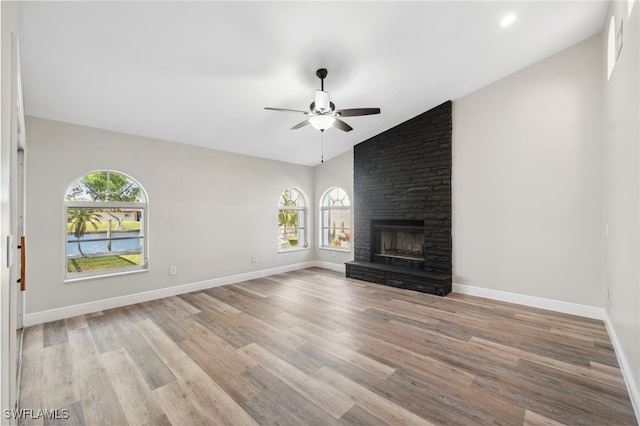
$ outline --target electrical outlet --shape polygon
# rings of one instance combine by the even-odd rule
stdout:
[[[252,255],[252,263],[257,263],[258,261],[258,256],[256,255]]]
[[[176,275],[177,273],[177,267],[175,266],[170,266],[169,271],[169,275]]]

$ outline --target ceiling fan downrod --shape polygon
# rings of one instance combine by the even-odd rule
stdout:
[[[317,78],[318,77],[321,81],[321,90],[324,91],[324,80],[326,77],[328,73],[327,69],[323,68],[321,68],[316,71]]]

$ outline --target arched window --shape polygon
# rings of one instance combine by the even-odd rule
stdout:
[[[346,192],[342,188],[334,187],[327,190],[321,200],[321,248],[327,248],[345,250],[350,250],[351,224],[351,210],[349,198]]]
[[[72,182],[67,189],[64,202],[65,210],[65,278],[73,279],[146,269],[148,265],[147,254],[147,231],[146,227],[148,210],[146,193],[139,183],[127,175],[113,171],[94,171],[80,177]]]
[[[306,225],[306,204],[305,199],[301,191],[297,188],[288,188],[282,191],[279,201],[278,226],[279,250],[283,251],[300,248],[308,246],[305,229]]]

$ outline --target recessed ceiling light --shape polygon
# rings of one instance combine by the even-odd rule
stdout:
[[[505,16],[503,18],[500,23],[500,26],[504,28],[512,24],[516,19],[516,15],[512,13]]]

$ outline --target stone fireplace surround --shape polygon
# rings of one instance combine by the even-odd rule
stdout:
[[[444,296],[451,292],[452,263],[451,224],[451,151],[452,133],[451,100],[374,137],[354,146],[354,260],[346,263],[346,276],[372,282]]]

